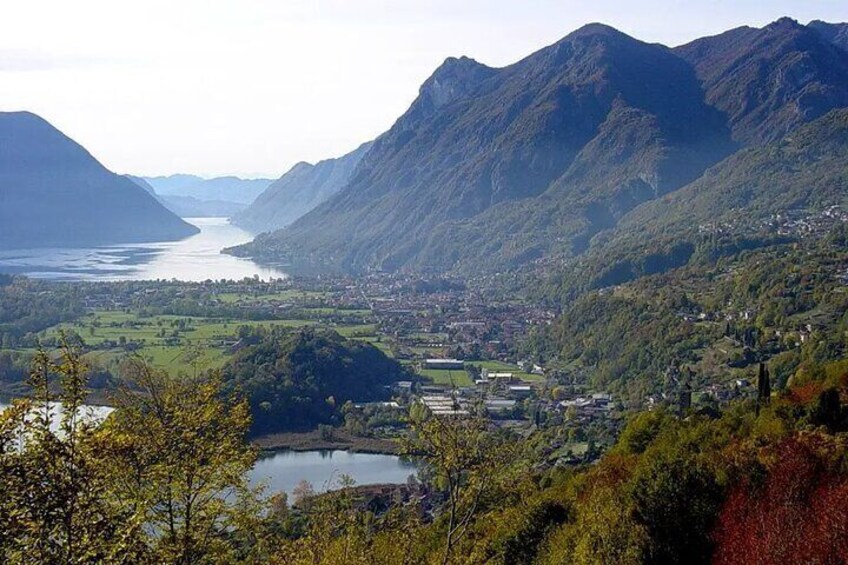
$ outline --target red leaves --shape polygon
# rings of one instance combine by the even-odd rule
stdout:
[[[819,395],[823,388],[823,384],[819,381],[812,381],[800,386],[790,388],[785,395],[785,399],[791,403],[801,405],[810,405]]]
[[[738,564],[753,565],[788,564],[833,564],[848,563],[848,478],[838,473],[826,460],[826,440],[819,435],[790,437],[765,455],[767,470],[765,476],[759,480],[752,478],[732,489],[723,506],[714,533],[716,548],[713,562],[724,565]]]

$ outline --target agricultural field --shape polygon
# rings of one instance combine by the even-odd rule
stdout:
[[[289,327],[293,328],[319,324],[316,319],[255,320],[227,319],[166,315],[144,316],[131,311],[95,310],[74,321],[56,325],[40,333],[42,339],[49,340],[58,338],[61,332],[78,334],[92,350],[86,356],[92,363],[107,369],[114,368],[129,352],[138,355],[152,364],[172,372],[191,372],[221,367],[226,361],[232,348],[238,340],[237,334],[241,326]],[[320,327],[329,327],[346,337],[378,344],[377,328],[372,324],[355,323],[351,324],[323,323]],[[255,304],[255,297],[234,293],[225,297],[233,303],[248,301]],[[371,313],[365,309],[341,312],[357,314],[364,318]],[[290,293],[279,293],[262,297],[283,297],[289,294],[305,294],[299,291]],[[333,314],[335,309],[321,309],[321,314]],[[384,345],[380,348],[388,353],[388,348]]]
[[[473,386],[474,384],[469,375],[465,370],[451,370],[429,369],[424,369],[418,368],[417,373],[430,379],[434,385],[462,387]]]
[[[133,313],[108,311],[95,311],[74,322],[60,324],[42,332],[42,338],[57,338],[62,331],[76,333],[94,350],[88,354],[89,359],[96,360],[98,364],[107,368],[115,364],[130,350],[158,367],[177,372],[221,367],[226,361],[228,350],[237,340],[236,335],[240,326],[299,327],[315,323],[308,320],[274,320],[270,321],[228,320],[174,316],[157,316],[143,317]]]

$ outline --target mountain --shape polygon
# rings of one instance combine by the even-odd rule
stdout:
[[[228,218],[242,211],[247,206],[243,203],[215,200],[202,200],[188,196],[170,195],[162,196],[158,195],[152,185],[144,178],[131,175],[124,175],[143,188],[168,209],[182,218],[219,217]],[[189,178],[190,175],[183,175]]]
[[[182,238],[198,232],[197,228],[183,221],[166,209],[147,191],[130,180],[106,169],[85,149],[41,118],[29,112],[0,112],[0,247],[11,248],[56,246],[61,247],[170,240]]]
[[[173,174],[175,175],[151,177],[140,177],[134,176],[133,179],[139,179],[151,186],[159,193],[164,194],[179,194],[190,186],[202,183],[205,179],[196,175],[184,174]]]
[[[836,46],[840,24],[827,24],[832,35],[785,18],[759,29],[743,27],[674,48],[644,43],[602,24],[591,24],[512,65],[495,70],[466,57],[448,59],[422,86],[413,104],[363,157],[349,183],[331,198],[284,229],[257,237],[255,241],[230,251],[262,260],[313,263],[348,270],[382,269],[453,270],[466,274],[501,271],[542,261],[558,264],[569,262],[612,238],[627,237],[615,228],[623,224],[638,233],[637,224],[626,220],[643,205],[675,193],[700,179],[709,168],[740,151],[777,142],[833,110],[848,107],[848,53]],[[670,255],[686,254],[671,244]]]
[[[150,177],[143,177],[156,191],[161,196],[177,196],[190,197],[204,201],[225,201],[248,205],[271,184],[272,179],[244,179],[233,176],[229,176],[205,179],[192,175],[179,174],[170,176]]]
[[[151,195],[155,198],[161,202],[161,200],[152,185],[143,178],[131,175],[122,175],[126,178],[132,181],[141,187]]]
[[[835,45],[845,50],[848,50],[848,23],[829,23],[818,20],[814,20],[808,24],[808,27],[814,29],[826,39]]]
[[[303,162],[297,164],[289,171],[273,183],[246,209],[232,217],[233,223],[255,233],[280,229],[290,224],[332,196],[348,183],[357,165],[373,143],[368,142],[342,157],[324,160],[314,164]]]
[[[217,200],[202,200],[189,196],[168,195],[160,197],[164,205],[170,210],[182,218],[190,218],[213,217],[229,218],[241,212],[245,209],[245,204],[236,202]]]
[[[682,186],[734,149],[721,114],[704,103],[702,89],[690,65],[666,47],[641,42],[606,26],[594,23],[508,67],[495,70],[467,58],[449,59],[422,85],[418,98],[390,130],[378,138],[362,161],[350,183],[329,200],[282,231],[263,236],[234,252],[267,258],[314,259],[350,269],[415,267],[492,266],[525,262],[558,247],[569,251],[641,202]]]
[[[812,237],[834,221],[833,205],[848,211],[848,109],[839,109],[797,129],[790,136],[770,144],[743,149],[710,169],[699,179],[682,189],[636,208],[586,254],[574,271],[582,283],[595,288],[618,284],[643,276],[660,272],[700,259],[714,260],[722,255],[760,246]]]
[[[734,29],[714,37],[703,38],[677,48],[675,52],[692,65],[704,87],[707,102],[725,114],[735,138],[747,144],[774,141],[801,124],[816,119],[832,109],[848,105],[848,56],[817,31],[787,18],[783,18],[761,29],[745,27]]]

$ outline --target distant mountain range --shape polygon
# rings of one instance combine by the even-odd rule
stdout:
[[[182,218],[217,217],[223,217],[228,218],[243,210],[247,204],[237,202],[216,200],[199,199],[191,196],[169,195],[159,195],[151,184],[144,178],[131,175],[124,175],[128,178],[146,190],[168,209]],[[190,178],[200,178],[187,175],[178,175]]]
[[[90,246],[123,243],[147,242],[178,239],[197,233],[197,228],[185,222],[161,205],[152,195],[128,179],[109,171],[82,147],[41,118],[29,112],[2,112],[0,116],[0,248],[11,248]]]
[[[846,194],[841,183],[848,166],[841,152],[816,164],[816,176],[792,178],[776,173],[784,161],[767,159],[789,143],[785,160],[807,168],[806,156],[820,154],[817,142],[839,144],[844,115],[830,112],[848,107],[848,57],[846,24],[811,23],[808,27],[785,17],[761,29],[744,27],[675,48],[641,42],[605,25],[591,24],[510,66],[495,70],[466,57],[447,59],[421,87],[418,98],[387,132],[376,139],[335,195],[286,227],[231,251],[265,260],[318,263],[348,270],[381,269],[425,269],[491,272],[543,261],[559,264],[600,253],[609,242],[693,226],[691,222],[730,212],[727,206],[746,206],[757,219],[777,208],[757,204],[782,193],[781,185],[764,186],[763,178],[792,183],[797,199],[777,198],[780,206],[825,206]],[[737,197],[722,197],[734,178]],[[673,228],[670,216],[687,218]],[[819,199],[800,195],[833,195]],[[799,193],[801,181],[811,184]],[[265,218],[258,225],[274,226]]]
[[[274,182],[244,210],[231,218],[233,223],[255,233],[276,230],[287,226],[335,194],[349,182],[352,174],[359,162],[371,146],[370,142],[362,145],[355,150],[341,157],[321,161],[315,164],[300,162],[280,178]]]
[[[220,201],[237,203],[248,205],[272,183],[273,179],[244,179],[233,176],[228,176],[206,179],[193,175],[177,174],[169,176],[149,177],[140,177],[153,187],[156,193],[161,196],[174,196],[189,197],[204,201]]]

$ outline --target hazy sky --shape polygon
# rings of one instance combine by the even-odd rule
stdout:
[[[38,113],[85,146],[108,167],[121,173],[164,174],[176,172],[278,176],[296,162],[337,156],[386,130],[416,96],[418,87],[447,56],[467,55],[492,66],[504,66],[554,41],[586,23],[600,20],[643,40],[675,45],[744,24],[761,26],[785,14],[800,20],[848,21],[848,0],[689,0],[685,1],[457,0],[410,1],[400,0],[102,0],[0,0],[0,110],[28,110]]]

